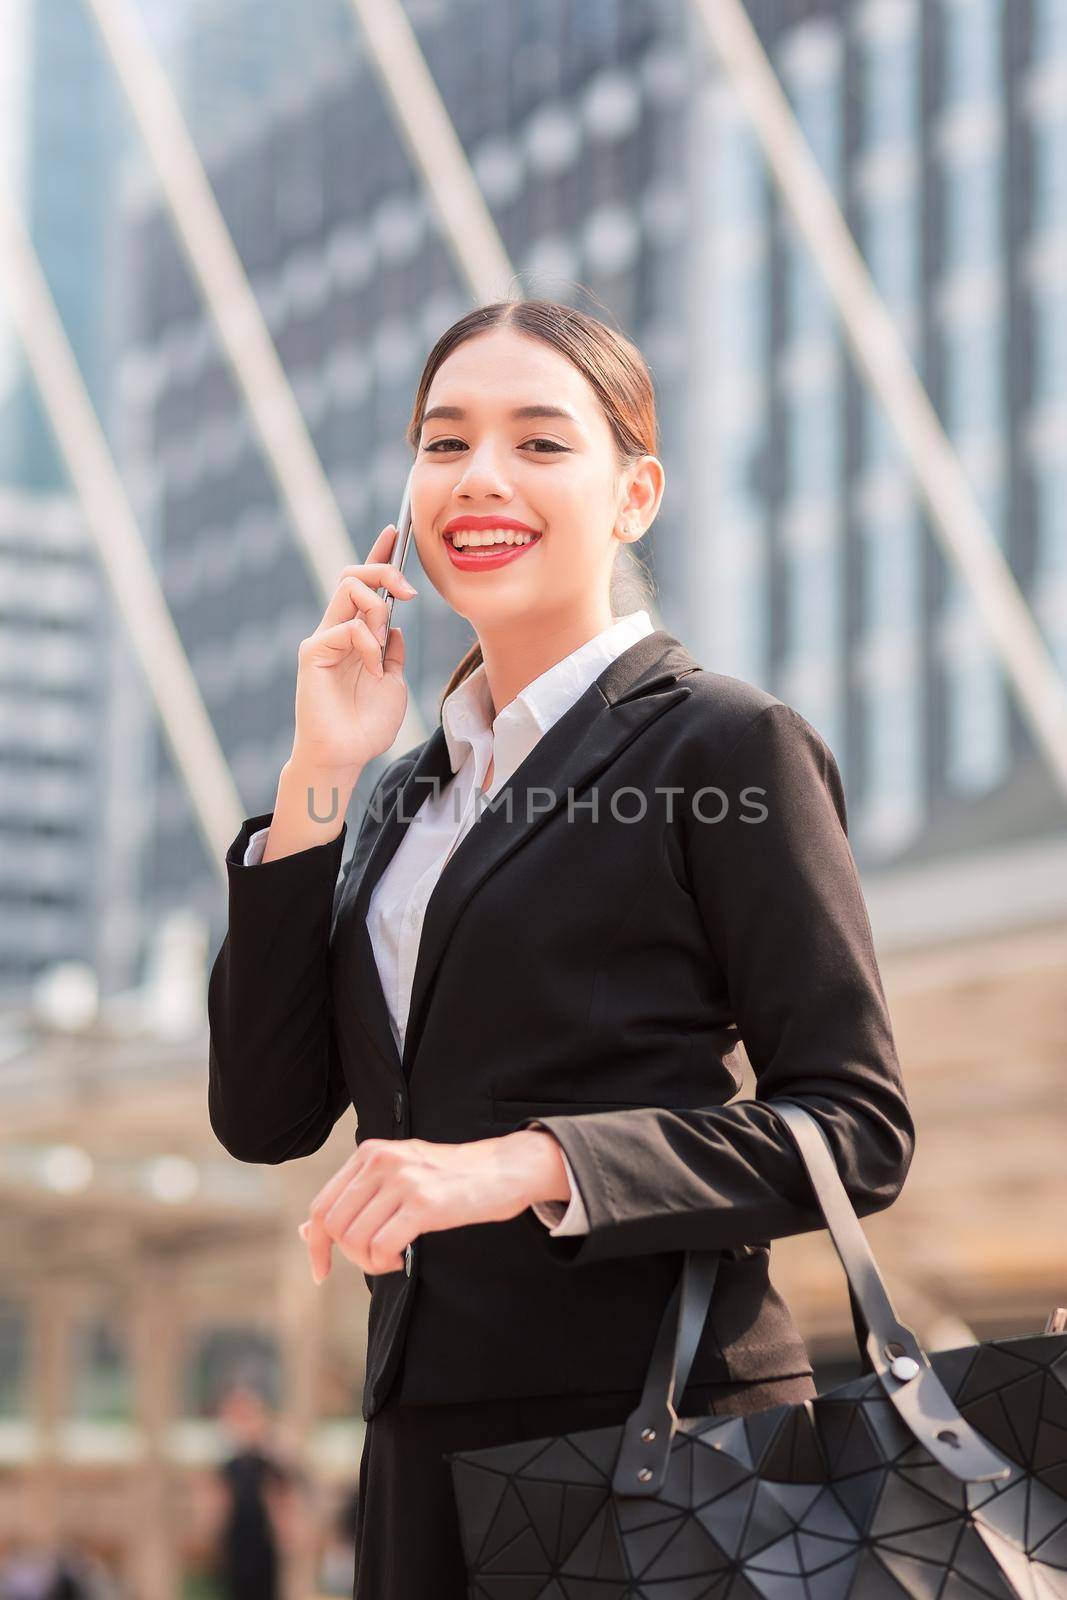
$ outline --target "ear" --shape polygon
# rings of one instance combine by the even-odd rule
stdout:
[[[620,485],[625,486],[621,501],[618,523],[619,535],[628,542],[642,537],[654,521],[659,509],[665,488],[665,471],[657,456],[645,454],[621,474]]]

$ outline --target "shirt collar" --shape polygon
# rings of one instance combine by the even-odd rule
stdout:
[[[622,616],[525,686],[508,706],[492,719],[492,704],[484,662],[480,664],[443,702],[441,715],[452,771],[458,773],[471,749],[492,737],[494,767],[493,790],[506,780],[533,746],[593,683],[603,670],[622,652],[655,629],[647,610],[641,609]]]

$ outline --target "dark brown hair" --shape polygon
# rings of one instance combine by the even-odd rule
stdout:
[[[617,471],[621,472],[646,454],[658,455],[658,428],[652,379],[642,355],[630,341],[598,319],[565,304],[543,299],[498,301],[474,309],[453,323],[439,338],[428,356],[418,387],[406,436],[414,452],[418,450],[428,391],[441,364],[461,343],[495,326],[505,326],[546,343],[568,358],[588,381],[600,400],[616,444]],[[610,601],[613,616],[633,602],[635,582],[627,566],[638,573],[635,588],[646,605],[655,593],[649,573],[631,548],[620,544],[612,574]],[[476,640],[453,671],[439,701],[439,712],[445,698],[483,662],[480,643]]]

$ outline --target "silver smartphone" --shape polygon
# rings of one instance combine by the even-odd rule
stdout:
[[[402,573],[409,546],[412,526],[411,517],[411,485],[414,469],[414,462],[406,482],[402,497],[400,511],[396,520],[397,534],[390,560]],[[393,609],[396,596],[385,586],[380,586],[377,591],[378,597],[386,599],[387,615],[387,625],[386,638],[381,647],[381,657],[383,666],[388,643],[388,631],[392,624]]]

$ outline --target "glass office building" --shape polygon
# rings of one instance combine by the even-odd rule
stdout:
[[[862,864],[888,868],[1062,830],[1063,804],[1022,716],[968,587],[944,555],[884,413],[854,362],[827,292],[767,171],[758,143],[724,75],[710,66],[694,112],[704,183],[694,187],[699,240],[688,302],[703,374],[694,371],[689,459],[700,466],[687,509],[691,582],[681,596],[686,635],[709,665],[763,683],[806,715],[829,740],[845,775],[853,847]],[[754,0],[749,9],[805,138],[834,194],[961,462],[990,528],[1061,667],[1067,642],[1065,497],[1062,492],[1067,190],[1063,143],[1067,129],[1067,19],[1055,0],[807,0],[803,5]]]
[[[101,904],[107,892],[99,821],[108,692],[102,663],[109,630],[106,587],[11,315],[12,301],[0,288],[0,999],[20,996],[44,968],[63,959],[94,961]],[[87,9],[79,0],[0,0],[0,183],[30,235],[82,376],[98,409],[106,411],[108,387],[109,223],[117,133],[109,70]]]

